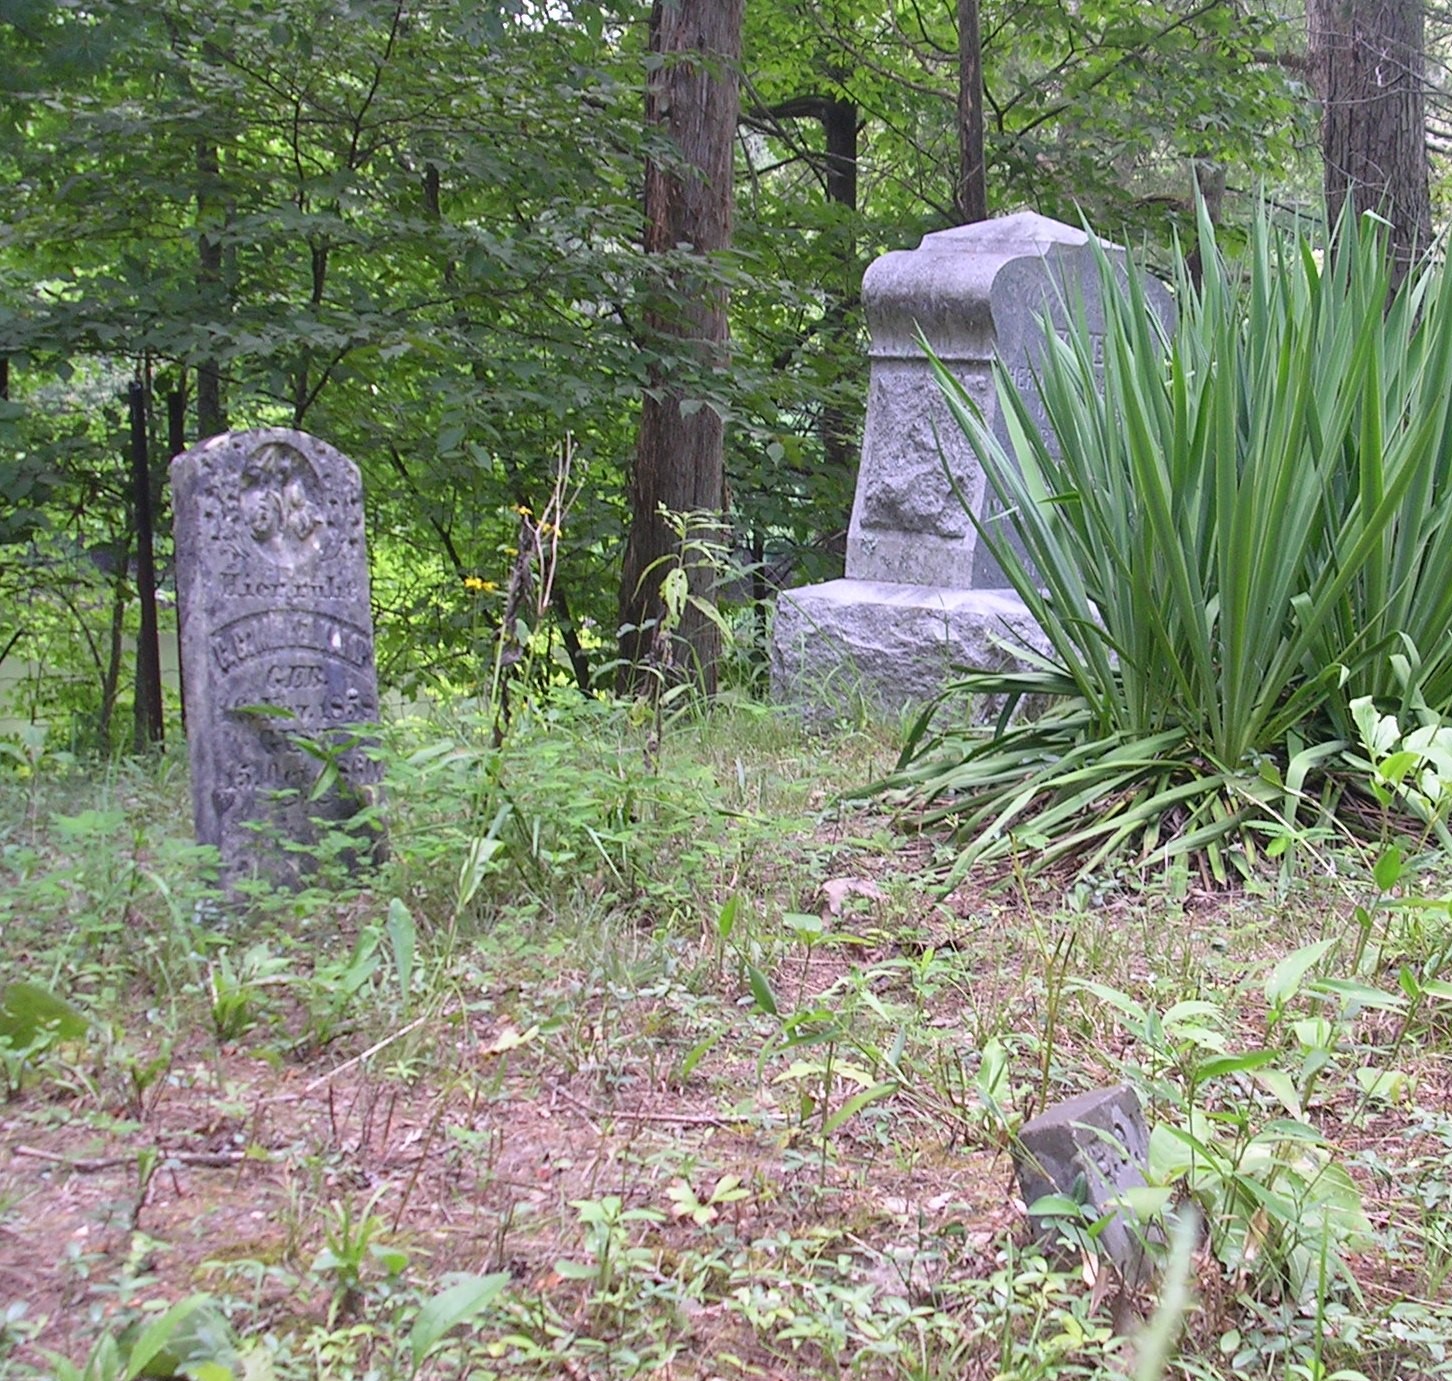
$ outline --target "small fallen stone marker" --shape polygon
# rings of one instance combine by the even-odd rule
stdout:
[[[1145,1283],[1152,1271],[1145,1250],[1145,1228],[1114,1202],[1127,1190],[1146,1185],[1143,1168],[1148,1162],[1149,1136],[1138,1097],[1129,1085],[1083,1093],[1055,1105],[1023,1126],[1012,1155],[1023,1201],[1030,1207],[1051,1194],[1074,1198],[1089,1206],[1096,1219],[1111,1211],[1114,1215],[1098,1235],[1097,1244],[1132,1289]],[[1034,1220],[1042,1227],[1045,1219]]]

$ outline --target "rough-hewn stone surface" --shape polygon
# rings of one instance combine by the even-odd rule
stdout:
[[[326,822],[348,819],[367,801],[378,770],[356,744],[341,753],[338,784],[315,800],[307,799],[323,772],[324,763],[298,743],[301,737],[334,750],[354,741],[345,729],[377,719],[378,703],[361,490],[357,467],[335,449],[301,432],[273,429],[217,436],[172,461],[178,602],[194,819],[198,840],[218,847],[229,883],[256,873],[289,885],[307,871],[306,857],[287,851],[286,843],[314,844]]]
[[[1039,628],[1013,592],[956,590],[929,586],[844,579],[781,593],[778,600],[772,651],[773,684],[778,696],[798,704],[809,721],[824,721],[864,706],[886,716],[928,699],[965,668],[1006,667],[1016,660],[1001,642],[1041,644]]]
[[[950,417],[923,350],[923,339],[978,403],[1002,440],[1007,439],[993,384],[993,360],[1002,357],[1046,433],[1033,378],[1044,344],[1043,319],[1062,324],[1081,309],[1091,332],[1102,336],[1103,318],[1098,272],[1086,232],[1029,212],[927,235],[916,250],[891,252],[871,264],[864,279],[863,296],[871,338],[871,371],[862,456],[848,538],[845,582],[789,592],[779,604],[773,660],[774,693],[807,706],[825,689],[836,704],[844,686],[889,710],[934,696],[951,666],[1004,666],[1005,655],[993,638],[1008,628],[1042,648],[1032,620],[982,542],[968,511],[993,522],[1000,511],[977,456]],[[1150,306],[1168,323],[1174,306],[1160,284],[1149,283]],[[997,594],[993,601],[962,599],[964,591]],[[1105,245],[1112,259],[1123,260],[1123,250]]]
[[[1139,1100],[1132,1087],[1123,1086],[1091,1091],[1056,1104],[1023,1126],[1012,1153],[1021,1193],[1027,1207],[1051,1193],[1082,1198],[1100,1217],[1125,1190],[1145,1185],[1144,1168],[1148,1163],[1149,1137]],[[1097,1243],[1131,1284],[1140,1284],[1147,1272],[1144,1239],[1132,1216],[1120,1209],[1099,1235]]]

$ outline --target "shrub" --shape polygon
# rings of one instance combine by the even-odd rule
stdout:
[[[1452,702],[1452,487],[1446,482],[1452,459],[1452,268],[1430,263],[1392,295],[1383,238],[1373,220],[1344,219],[1321,255],[1308,240],[1277,234],[1263,214],[1253,228],[1243,267],[1226,262],[1205,217],[1200,224],[1201,285],[1177,262],[1178,325],[1169,339],[1147,309],[1141,277],[1098,256],[1105,307],[1102,376],[1082,309],[1064,338],[1050,341],[1039,384],[1060,452],[1046,446],[1013,382],[1000,368],[996,385],[1013,444],[1010,456],[960,385],[934,360],[937,379],[1031,557],[1032,570],[992,522],[978,529],[1044,630],[1052,655],[1023,654],[1028,670],[970,673],[949,692],[1052,697],[1040,719],[983,733],[939,724],[934,705],[915,722],[888,788],[920,810],[923,823],[950,821],[959,846],[955,877],[976,862],[1020,852],[1032,868],[1071,858],[1081,871],[1130,858],[1153,862],[1200,853],[1222,878],[1229,862],[1246,869],[1269,837],[1290,839],[1307,804],[1334,805],[1354,771],[1345,752],[1357,740],[1349,702],[1367,694],[1395,713],[1440,717]]]

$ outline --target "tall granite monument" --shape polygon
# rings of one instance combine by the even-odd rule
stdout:
[[[1104,319],[1098,266],[1085,231],[1027,212],[926,235],[916,250],[891,252],[874,261],[864,277],[863,297],[870,334],[870,381],[862,453],[848,538],[845,578],[781,593],[772,646],[773,689],[778,699],[799,702],[810,716],[841,708],[859,698],[887,712],[931,698],[962,667],[999,668],[1014,660],[1002,643],[1043,647],[1042,634],[980,537],[964,503],[984,522],[1006,522],[980,462],[948,411],[920,343],[919,334],[966,389],[1011,452],[992,374],[995,357],[1007,367],[1052,447],[1035,380],[1045,342],[1044,321],[1061,331],[1081,305],[1090,334],[1102,338]],[[1152,309],[1168,325],[1174,305],[1162,285],[1152,280],[1145,285]],[[1113,262],[1123,263],[1123,250],[1102,244]]]
[[[180,633],[195,830],[199,841],[219,848],[228,884],[257,874],[283,885],[295,885],[307,871],[307,853],[288,850],[288,843],[312,846],[329,824],[351,819],[368,802],[379,772],[349,728],[377,720],[378,700],[360,477],[355,464],[332,447],[299,431],[268,429],[217,436],[176,457],[171,466]],[[326,790],[317,790],[330,763],[339,769]]]

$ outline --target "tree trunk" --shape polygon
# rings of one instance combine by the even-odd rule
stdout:
[[[179,387],[167,394],[168,434],[167,457],[171,459],[182,453],[186,448],[185,424],[186,420],[186,376],[184,370],[179,380]],[[177,672],[180,706],[180,716],[182,729],[185,734],[187,722],[187,710],[185,692],[184,656],[178,627],[176,641]],[[168,467],[162,466],[158,478],[164,482]],[[159,493],[153,493],[153,499],[159,509],[161,500]]]
[[[858,107],[851,101],[832,99],[823,102],[821,115],[826,147],[826,192],[829,202],[856,216],[858,190]],[[845,553],[846,532],[852,499],[852,484],[858,460],[858,449],[850,414],[843,407],[827,404],[821,414],[821,438],[829,472],[845,477],[846,508],[840,530],[832,535],[830,545],[840,555]],[[830,346],[847,340],[851,319],[850,304],[858,292],[860,281],[855,236],[848,232],[841,237],[842,284],[825,310],[824,335]]]
[[[136,646],[133,746],[138,755],[163,742],[164,730],[154,547],[154,526],[146,387],[140,381],[131,383],[129,394],[133,523],[136,541],[136,589],[141,621]]]
[[[960,223],[966,224],[988,219],[984,147],[983,75],[978,0],[957,0],[959,63],[958,124],[959,163],[955,199],[955,210]]]
[[[198,141],[196,158],[198,178],[197,214],[200,231],[198,242],[198,283],[210,316],[220,316],[224,299],[223,244],[208,231],[222,216],[217,197],[220,181],[220,166],[216,145],[204,138]],[[197,364],[197,416],[198,440],[225,432],[227,423],[220,368],[215,360],[207,359]]]
[[[1431,243],[1431,220],[1425,140],[1424,65],[1425,0],[1308,0],[1308,25],[1312,64],[1321,96],[1325,194],[1330,217],[1338,217],[1349,194],[1355,212],[1374,211],[1386,216],[1397,283]]]
[[[693,536],[717,537],[725,503],[723,421],[718,412],[690,394],[669,364],[655,363],[649,370],[630,491],[631,518],[619,598],[622,689],[641,689],[657,674],[692,678],[707,694],[714,692],[720,644],[718,628],[697,605],[686,603],[673,630],[662,596],[662,582],[676,563],[684,564],[692,598],[710,602],[714,577],[710,563],[685,550],[659,511],[713,515],[715,522]],[[646,252],[667,254],[684,245],[699,257],[730,247],[733,149],[738,111],[738,73],[744,0],[655,0],[650,21],[651,68],[646,91],[646,126],[667,136],[676,149],[669,161],[648,159],[645,176]],[[702,370],[725,369],[728,351],[727,292],[710,274],[676,271],[646,312],[645,327],[664,352],[687,356]]]

